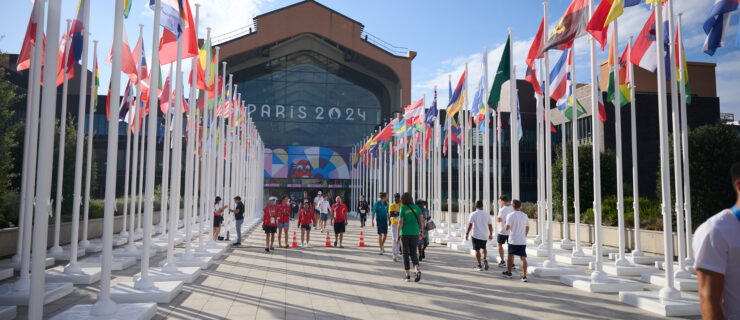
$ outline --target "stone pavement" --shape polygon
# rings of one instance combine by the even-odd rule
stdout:
[[[327,233],[312,232],[312,248],[277,249],[274,253],[264,253],[264,235],[259,227],[247,238],[242,247],[230,249],[194,282],[184,286],[184,290],[169,304],[159,304],[155,319],[445,319],[651,319],[659,317],[636,308],[620,304],[616,294],[592,294],[561,285],[556,277],[544,279],[529,276],[530,283],[519,282],[517,271],[513,280],[501,278],[501,269],[491,263],[491,270],[484,272],[473,271],[474,257],[433,243],[427,250],[427,258],[421,264],[423,275],[420,283],[402,281],[403,267],[401,262],[393,263],[391,255],[378,255],[377,236],[369,225],[364,229],[367,248],[357,247],[360,230],[358,220],[351,220],[347,230],[344,249],[323,247]],[[45,307],[45,317],[53,316],[75,304],[93,303],[98,292],[99,282],[91,286],[76,286],[73,293]],[[130,280],[139,270],[138,265],[123,271],[114,271],[113,284]],[[24,307],[18,307],[18,319],[25,319],[28,310]],[[164,253],[152,258],[153,265],[164,258]],[[294,221],[291,225],[290,238],[295,226]],[[390,235],[386,249],[390,252]]]

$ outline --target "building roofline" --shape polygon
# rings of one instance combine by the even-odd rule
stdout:
[[[302,5],[306,3],[313,3],[329,11],[345,18],[359,25],[364,28],[364,25],[358,21],[347,16],[331,8],[316,1],[312,0],[305,0],[283,7],[261,14],[254,17],[253,20],[257,20],[262,17],[275,13],[297,6]]]

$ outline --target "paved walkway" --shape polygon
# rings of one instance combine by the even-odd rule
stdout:
[[[514,279],[501,278],[501,270],[493,264],[488,272],[473,272],[474,260],[472,256],[434,244],[428,248],[427,257],[421,264],[423,275],[420,283],[402,281],[403,270],[402,263],[394,263],[390,255],[378,256],[377,239],[373,228],[365,227],[366,248],[357,247],[360,230],[358,221],[352,220],[347,230],[345,249],[323,247],[326,234],[312,233],[312,248],[277,249],[275,253],[264,253],[264,235],[259,228],[246,239],[244,247],[230,249],[193,283],[185,286],[183,292],[169,304],[159,304],[156,319],[448,319],[652,319],[660,317],[620,303],[616,294],[590,294],[560,284],[557,278],[537,278],[530,276],[530,283],[519,282],[517,273]],[[94,302],[99,284],[91,286],[76,286],[73,293],[45,307],[45,316],[52,316],[75,304]],[[131,276],[138,272],[139,266],[115,272],[113,283],[131,280]],[[18,308],[18,319],[25,319],[27,308]],[[165,257],[161,254],[152,259],[153,264]]]

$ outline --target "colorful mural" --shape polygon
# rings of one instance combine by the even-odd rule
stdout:
[[[270,146],[265,149],[265,178],[306,178],[329,179],[349,179],[350,148],[308,147],[310,146]]]

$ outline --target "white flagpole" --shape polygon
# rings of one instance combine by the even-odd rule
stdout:
[[[36,186],[35,203],[33,232],[31,272],[31,283],[29,303],[29,319],[41,319],[43,314],[46,252],[48,225],[48,216],[51,212],[51,205],[50,200],[52,168],[53,164],[54,126],[56,106],[56,68],[44,68],[44,77],[46,82],[41,91],[41,102],[39,126],[38,147],[39,152],[37,165]],[[45,51],[45,66],[57,66],[57,51],[59,39],[59,26],[61,1],[48,1],[47,40]],[[41,28],[40,21],[36,28]]]
[[[90,198],[91,171],[92,161],[92,145],[94,134],[94,112],[98,86],[95,83],[95,74],[97,74],[97,66],[94,66],[93,75],[93,79],[90,87],[96,90],[91,90],[90,95],[88,123],[88,130],[86,154],[86,172],[84,194],[85,192],[85,200],[83,203],[83,224],[81,241],[79,243],[81,247],[89,246],[88,235],[89,206]],[[94,53],[93,57],[97,57],[97,40],[93,40]],[[79,117],[84,117],[82,112]],[[77,129],[81,131],[83,129]]]
[[[127,118],[125,127],[126,131],[126,144],[125,163],[124,184],[123,219],[121,232],[118,234],[122,237],[127,237],[128,239],[129,234],[127,230],[128,220],[128,211],[131,174],[131,129],[132,125]],[[114,100],[118,98],[114,95],[110,87],[111,95],[110,99]],[[117,113],[110,113],[110,115],[117,117]],[[127,240],[130,246],[131,241]],[[89,138],[93,138],[91,134]]]
[[[660,290],[659,295],[661,299],[675,299],[680,298],[680,292],[674,288],[673,259],[670,253],[674,252],[673,247],[672,222],[672,214],[670,189],[670,173],[668,147],[668,125],[666,95],[666,71],[663,63],[657,63],[658,89],[659,122],[660,134],[660,151],[661,195],[663,219],[664,241],[664,265],[666,286]],[[657,2],[654,6],[655,15],[656,41],[657,58],[665,56],[664,47],[660,44],[664,43],[662,8],[663,6],[661,2]]]
[[[137,127],[137,131],[140,139],[138,184],[137,193],[137,219],[138,224],[136,230],[136,234],[143,234],[142,225],[142,211],[143,185],[145,142],[145,131],[141,129],[145,120],[143,107],[140,101],[141,94],[140,85],[141,81],[137,81],[136,86],[136,95],[135,99],[136,103],[136,110],[139,115],[138,119],[139,123]],[[140,32],[140,39],[142,39],[143,29],[143,25],[139,24]],[[141,73],[140,68],[137,68],[137,79],[141,79]],[[137,65],[142,58],[141,53],[137,53]]]
[[[618,222],[619,230],[618,238],[619,248],[619,257],[615,262],[615,266],[628,266],[631,264],[626,260],[625,253],[624,208],[623,179],[623,166],[621,120],[621,94],[619,89],[620,83],[619,73],[618,38],[618,19],[612,23],[613,40],[612,57],[614,61],[612,68],[614,75],[614,99],[613,103],[615,110],[615,137],[616,143],[617,199]]]
[[[510,124],[511,160],[511,184],[512,200],[516,199],[520,201],[519,169],[519,142],[518,137],[517,104],[516,77],[514,65],[513,48],[510,51],[510,83],[509,90]],[[509,41],[513,44],[513,28],[509,28]]]
[[[682,145],[684,189],[684,207],[685,215],[686,257],[684,265],[688,268],[693,267],[694,263],[692,241],[692,235],[691,196],[689,166],[688,134],[686,97],[687,93],[685,90],[685,74],[687,71],[683,62],[685,58],[684,54],[682,30],[682,13],[679,13],[677,22],[678,38],[678,59],[680,74],[680,88],[681,96],[680,101],[681,117],[681,129]]]
[[[483,87],[483,103],[480,107],[484,109],[484,119],[483,125],[485,130],[483,140],[483,206],[484,206],[483,210],[490,214],[491,211],[490,204],[491,199],[490,194],[490,151],[489,147],[490,141],[490,129],[491,131],[489,112],[487,104],[489,91],[484,89],[488,87],[487,74],[488,76],[488,47],[486,46],[484,50],[484,63],[483,72],[484,76]]]
[[[561,249],[568,250],[572,249],[572,244],[570,240],[570,229],[568,221],[567,198],[568,198],[567,177],[567,140],[565,137],[567,132],[565,123],[566,118],[564,113],[563,115],[562,132],[561,131],[562,141],[562,158],[563,194],[563,212],[562,239],[560,245]],[[571,109],[572,112],[577,112],[577,96],[576,92],[577,88],[576,82],[575,53],[575,44],[573,44],[570,51],[571,57],[570,71],[571,87],[571,97],[573,101]],[[571,129],[576,128],[577,130],[577,116],[572,116]],[[576,131],[572,131],[572,141],[577,141],[577,136]],[[547,126],[548,131],[550,123],[545,123],[543,127]],[[574,181],[576,178],[578,172],[574,172]],[[576,191],[574,182],[574,195]]]
[[[154,200],[155,167],[156,157],[156,141],[158,121],[157,122],[158,108],[158,98],[156,94],[150,94],[149,99],[149,118],[147,124],[148,133],[147,138],[146,169],[147,174],[145,188],[143,244],[143,256],[148,257],[152,235],[152,228]],[[159,50],[158,46],[159,40],[159,16],[161,9],[160,1],[156,0],[155,2],[152,38],[152,50],[149,88],[156,91],[159,86]],[[135,288],[140,289],[147,289],[152,287],[153,283],[149,275],[149,259],[143,258],[141,264],[141,276],[135,283]]]
[[[138,159],[140,134],[139,127],[140,122],[138,101],[131,106],[130,101],[123,101],[120,103],[129,105],[129,110],[126,116],[129,123],[129,131],[133,131],[132,138],[133,139],[131,161],[131,176],[129,200],[129,239],[126,249],[127,250],[132,253],[139,252],[135,244],[134,245],[136,230],[136,200],[138,195],[137,191]],[[111,88],[111,99],[115,99],[113,92],[115,91]],[[140,25],[140,38],[142,32],[143,32]],[[136,89],[137,89],[136,94],[139,93],[137,84]],[[112,115],[116,113],[109,113]]]
[[[641,250],[640,229],[639,202],[639,183],[638,160],[637,147],[635,94],[634,73],[634,68],[631,59],[627,59],[630,78],[630,101],[631,107],[630,111],[631,123],[632,171],[633,177],[633,199],[634,221],[634,249],[631,253],[632,257],[643,256],[643,252]],[[633,39],[630,35],[628,44],[629,56],[631,57]]]
[[[688,164],[682,163],[681,142],[681,125],[680,114],[681,104],[679,101],[676,74],[676,54],[675,50],[676,46],[674,35],[673,10],[673,2],[668,0],[668,30],[669,38],[667,39],[670,47],[669,54],[669,80],[671,87],[671,100],[673,143],[674,187],[675,199],[678,262],[678,268],[675,273],[674,277],[686,279],[692,276],[686,271],[685,260],[686,246],[691,244],[685,243],[686,238],[684,234],[684,204],[683,193],[684,189],[683,178],[683,166]]]
[[[162,173],[160,210],[160,214],[162,229],[160,239],[165,240],[169,242],[169,233],[175,231],[176,231],[176,225],[173,229],[171,223],[167,224],[170,218],[168,208],[169,204],[170,184],[170,158],[171,148],[171,129],[170,131],[171,116],[173,113],[172,97],[168,102],[168,109],[163,117],[165,118],[163,144]],[[170,85],[172,82],[172,68],[170,66],[168,78],[170,81]],[[171,96],[172,93],[168,91],[167,96]]]
[[[545,64],[545,96],[543,97],[545,102],[545,108],[544,112],[545,116],[543,127],[545,138],[544,144],[545,148],[545,165],[546,171],[545,175],[546,181],[544,190],[546,201],[547,240],[545,241],[543,232],[543,242],[538,249],[546,249],[548,253],[548,259],[543,263],[543,267],[548,268],[556,267],[557,263],[554,257],[553,251],[552,208],[553,204],[552,167],[552,146],[553,142],[551,136],[551,131],[549,127],[551,122],[551,118],[549,80],[547,73],[549,72],[549,54],[546,50],[544,54]],[[548,3],[544,2],[544,29],[543,34],[548,34]],[[542,221],[545,222],[545,216]],[[543,230],[544,232],[544,223],[543,224]]]
[[[578,130],[578,111],[577,90],[577,86],[575,68],[575,51],[573,48],[571,52],[573,59],[573,71],[571,75],[572,83],[573,105],[571,110],[572,114],[571,128],[572,132],[572,150],[573,172],[573,194],[574,192],[573,206],[575,229],[575,246],[572,252],[572,257],[581,257],[584,255],[581,247],[580,226],[580,190],[579,153],[578,149],[579,145]],[[565,229],[569,231],[569,227]],[[544,125],[546,126],[550,124],[549,123]]]
[[[535,94],[536,100],[537,98],[536,105],[537,110],[536,114],[537,124],[537,200],[537,234],[534,240],[534,244],[538,245],[542,243],[542,225],[541,220],[545,213],[544,206],[545,201],[544,196],[544,184],[545,180],[544,175],[544,134],[543,130],[545,130],[544,115],[545,110],[543,109],[544,97],[539,97],[539,95]],[[547,70],[542,71],[542,64],[540,59],[540,74],[546,74]],[[541,79],[546,76],[537,78]]]
[[[63,200],[62,194],[64,163],[65,145],[67,115],[67,101],[68,85],[67,62],[69,54],[69,49],[71,42],[69,35],[71,19],[67,19],[66,22],[65,44],[63,56],[64,61],[62,62],[63,68],[63,78],[62,103],[60,117],[59,137],[57,167],[55,212],[54,245],[48,251],[53,254],[62,254],[63,251],[60,245],[61,206]],[[78,253],[70,251],[70,255],[76,256]]]

